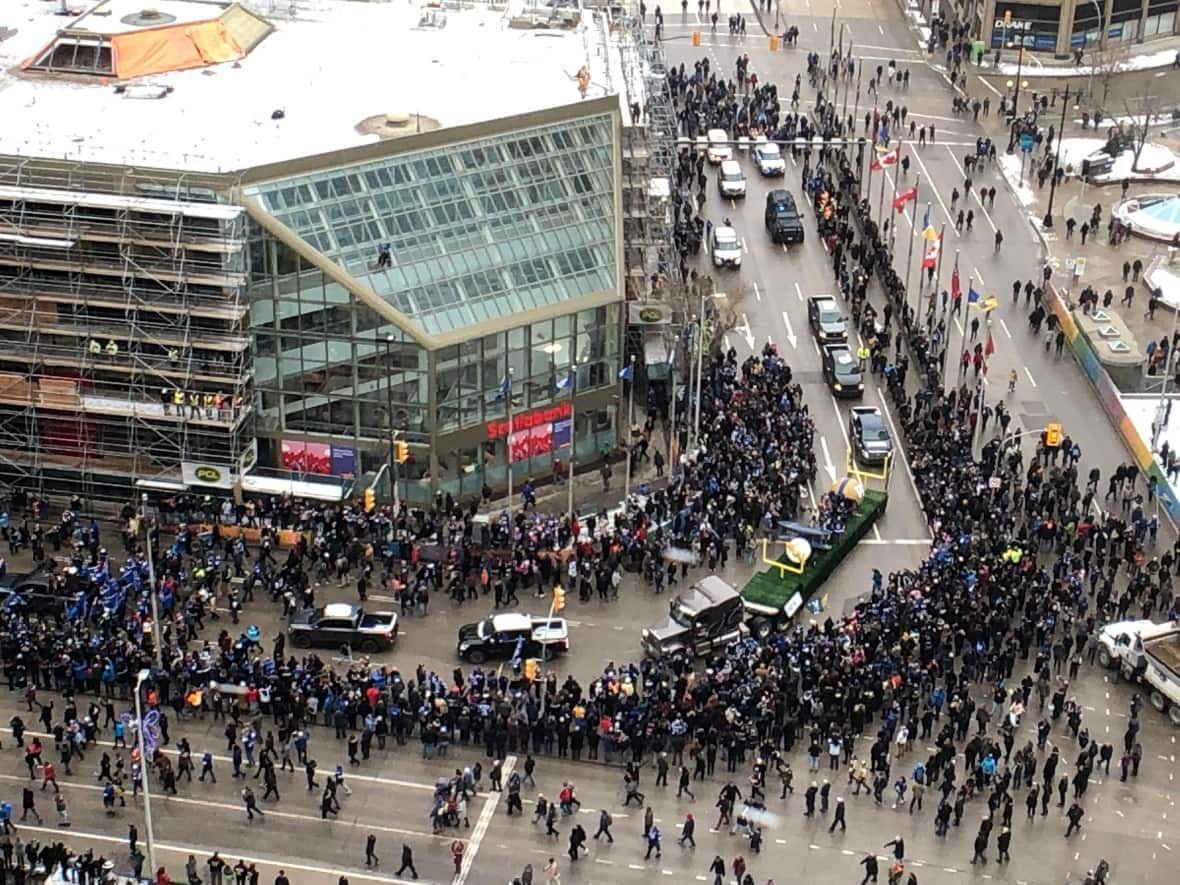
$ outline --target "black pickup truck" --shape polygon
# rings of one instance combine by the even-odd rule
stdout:
[[[347,603],[334,603],[318,608],[306,609],[292,616],[288,628],[291,644],[298,648],[308,648],[315,646],[339,648],[346,645],[366,653],[371,653],[389,649],[395,644],[398,633],[398,614],[390,611],[365,612],[360,606]]]

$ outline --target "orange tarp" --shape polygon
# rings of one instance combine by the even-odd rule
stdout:
[[[201,67],[240,59],[246,54],[224,27],[219,19],[204,22],[188,23],[149,29],[115,35],[111,38],[116,76],[121,80],[168,72]]]

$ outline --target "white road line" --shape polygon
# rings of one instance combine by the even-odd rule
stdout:
[[[160,795],[159,788],[155,786],[157,801],[244,813],[244,805],[180,796]],[[360,821],[355,819],[351,822],[344,820],[337,821],[346,826],[364,827],[388,833],[411,837],[444,841],[446,837],[425,832]],[[282,811],[265,805],[261,816],[316,822],[321,819],[313,815]],[[74,789],[101,793],[104,788],[98,785],[63,781],[59,785],[63,790]],[[0,779],[25,783],[29,783],[27,779],[18,776],[0,775]],[[485,801],[485,806],[494,803]]]
[[[875,522],[872,525],[873,532],[874,534],[874,538],[879,541],[883,540],[878,527]]]
[[[753,288],[756,299],[759,303],[762,300],[758,283],[755,281],[753,284]]]
[[[981,274],[975,266],[972,269],[975,279],[977,279],[985,290],[987,289],[987,285]]]
[[[878,28],[879,32],[883,37],[885,34],[883,27],[879,24],[878,23]]]
[[[489,793],[478,818],[477,823],[468,840],[467,849],[464,854],[460,870],[453,880],[453,885],[464,885],[497,807],[500,794],[496,793],[494,797]],[[517,760],[515,755],[509,755],[504,759],[503,774],[504,779],[509,778]]]
[[[1034,389],[1038,386],[1031,372],[1026,365],[1024,368],[1025,373]]]
[[[232,855],[246,862],[270,867],[304,871],[338,877],[343,869],[339,866],[327,867],[293,862],[287,859],[275,859],[264,857],[247,855],[234,851]],[[346,867],[349,878],[399,885],[420,885],[420,881],[408,880],[393,877],[386,873],[370,873],[358,868]],[[72,828],[67,831],[72,840],[75,836],[87,840],[126,845],[128,839],[124,836],[116,837]],[[195,845],[182,845],[157,841],[153,844],[156,850],[182,855],[207,851],[207,847]],[[60,828],[21,824],[21,829],[52,835],[56,839],[61,837],[64,831]]]
[[[803,303],[804,297],[799,283],[796,281],[794,285],[798,300]]]
[[[910,155],[918,162],[923,174],[923,179],[930,183],[931,189],[943,210],[945,218],[953,221],[953,217],[942,197],[938,189],[934,184],[934,179],[930,174],[925,166],[924,162],[921,158],[921,152],[917,150],[913,150]],[[954,228],[952,223],[951,230],[957,239],[960,234]]]
[[[416,790],[434,792],[435,785],[382,777],[353,774],[349,774],[347,780],[373,783],[403,787]],[[25,734],[51,740],[53,734],[30,730],[26,730]],[[212,757],[215,761],[232,762],[231,757],[212,753]],[[113,746],[113,741],[96,741],[95,746]],[[172,728],[175,728],[177,724],[174,719]]]
[[[1005,335],[1010,339],[1013,338],[1003,318],[999,318],[999,323]]]
[[[991,84],[987,80],[981,76],[976,78],[988,89],[994,94],[998,97],[1002,97],[1002,93]]]
[[[742,238],[741,243],[743,252],[748,254],[749,250],[745,238]]]
[[[977,201],[981,211],[994,233],[998,230],[991,217],[983,203],[982,199],[978,197],[978,188],[972,190],[972,195],[964,195],[969,200],[973,195]],[[966,178],[966,172],[953,151],[949,145],[944,145],[953,162],[960,173]]]
[[[878,390],[878,397],[881,402],[883,412],[889,424],[893,438],[897,442],[895,447],[904,466],[917,504],[920,510],[922,499],[917,487],[908,459],[900,442],[903,438],[898,432],[887,401],[882,391]],[[930,531],[927,525],[925,530]]]

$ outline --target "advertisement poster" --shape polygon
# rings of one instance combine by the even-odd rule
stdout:
[[[356,455],[354,447],[344,446],[331,446],[331,471],[332,475],[351,478],[356,475]]]
[[[296,440],[282,440],[281,445],[281,463],[283,468],[297,473],[330,475],[332,463],[331,448],[328,444],[307,442]]]
[[[514,432],[510,437],[511,459],[514,462],[525,460],[537,455],[549,454],[553,448],[553,424],[547,423]]]
[[[572,417],[555,422],[553,426],[552,445],[554,450],[570,446],[572,437]]]

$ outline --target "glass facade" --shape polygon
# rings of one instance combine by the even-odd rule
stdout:
[[[258,202],[321,254],[356,277],[427,333],[425,345],[380,313],[380,301],[357,297],[260,225],[250,231],[250,319],[255,341],[255,383],[263,464],[300,472],[353,473],[371,478],[388,461],[390,428],[409,443],[413,462],[398,469],[402,497],[424,502],[438,490],[469,498],[486,484],[500,490],[507,484],[507,403],[496,394],[511,367],[513,422],[573,411],[577,458],[582,464],[615,443],[617,406],[613,396],[621,363],[622,296],[618,291],[612,115],[594,115],[571,122],[406,154],[251,188]],[[568,429],[552,430],[548,448],[534,443],[513,465],[514,483],[551,472],[554,457],[569,464]],[[430,336],[488,323],[461,344],[432,346]],[[377,270],[375,242],[391,242],[391,266]],[[519,315],[554,305],[565,305],[537,322]],[[571,371],[579,403],[569,409]],[[603,304],[605,291],[619,300]]]
[[[440,334],[615,287],[615,238],[613,116],[602,114],[564,122],[267,183],[247,190],[272,215],[334,263],[363,282],[430,334]],[[389,244],[389,262],[379,261],[379,245]]]

